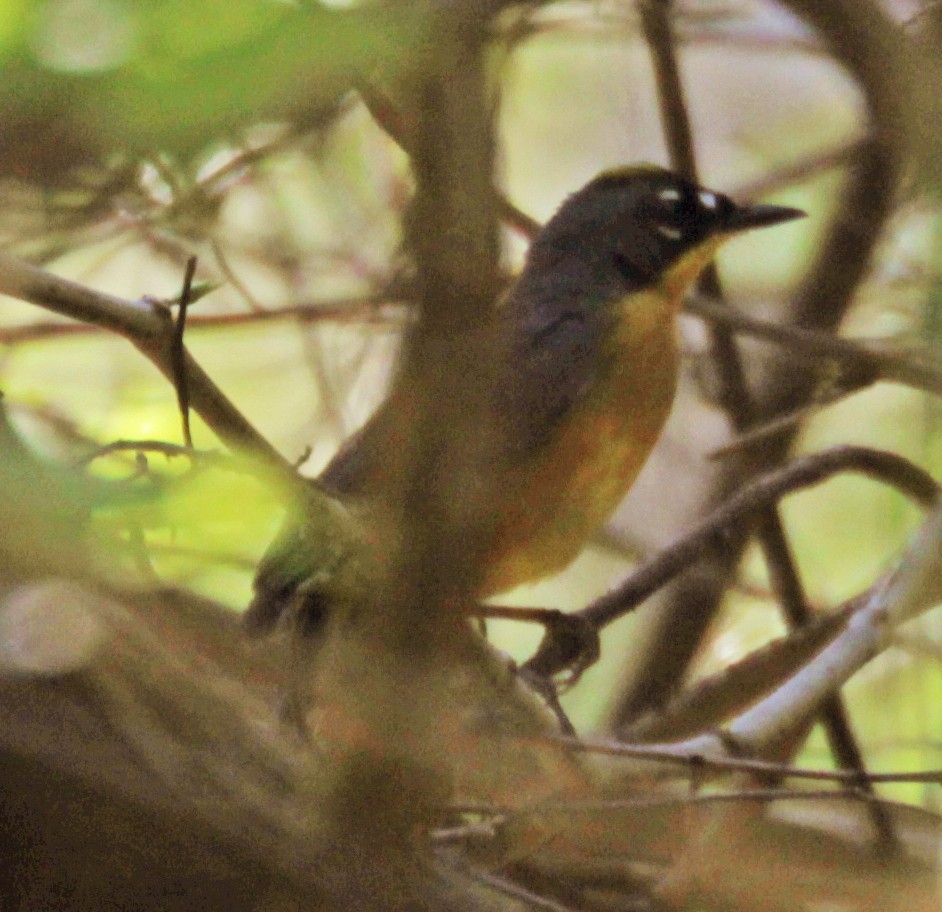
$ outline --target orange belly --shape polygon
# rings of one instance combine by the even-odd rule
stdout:
[[[662,294],[649,293],[631,298],[631,313],[626,313],[611,338],[608,367],[564,419],[545,451],[529,457],[525,463],[508,467],[501,473],[499,499],[502,509],[488,557],[482,595],[490,595],[559,571],[573,560],[587,541],[609,518],[635,480],[658,439],[671,407],[676,386],[678,359],[672,305]]]

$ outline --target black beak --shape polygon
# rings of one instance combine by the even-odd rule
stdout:
[[[803,217],[807,215],[804,211],[794,208],[759,204],[741,206],[733,204],[723,221],[721,232],[726,233],[736,233],[756,228],[766,227]]]

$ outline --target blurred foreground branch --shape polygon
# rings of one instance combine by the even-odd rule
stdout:
[[[175,383],[178,368],[174,353],[174,322],[169,306],[145,298],[129,301],[99,292],[30,265],[11,255],[0,252],[0,293],[9,295],[78,321],[102,327],[126,338],[153,363],[171,383]],[[292,467],[259,433],[188,352],[182,351],[191,406],[228,446],[259,457],[285,477],[293,477]]]

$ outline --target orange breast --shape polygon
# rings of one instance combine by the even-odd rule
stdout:
[[[499,480],[502,512],[490,552],[482,595],[488,595],[559,571],[573,560],[589,537],[607,521],[634,481],[657,440],[671,408],[676,385],[678,356],[673,316],[674,300],[662,290],[634,295],[608,341],[607,366],[579,404],[575,405],[544,452],[529,457],[525,463],[508,467]]]

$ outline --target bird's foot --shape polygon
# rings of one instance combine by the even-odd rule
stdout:
[[[544,627],[545,634],[536,652],[522,667],[523,672],[549,681],[556,680],[563,689],[569,689],[577,683],[583,673],[597,661],[600,655],[600,641],[598,631],[594,624],[577,614],[569,614],[557,609],[480,605],[477,611],[478,616],[485,618],[495,618],[537,623]]]

